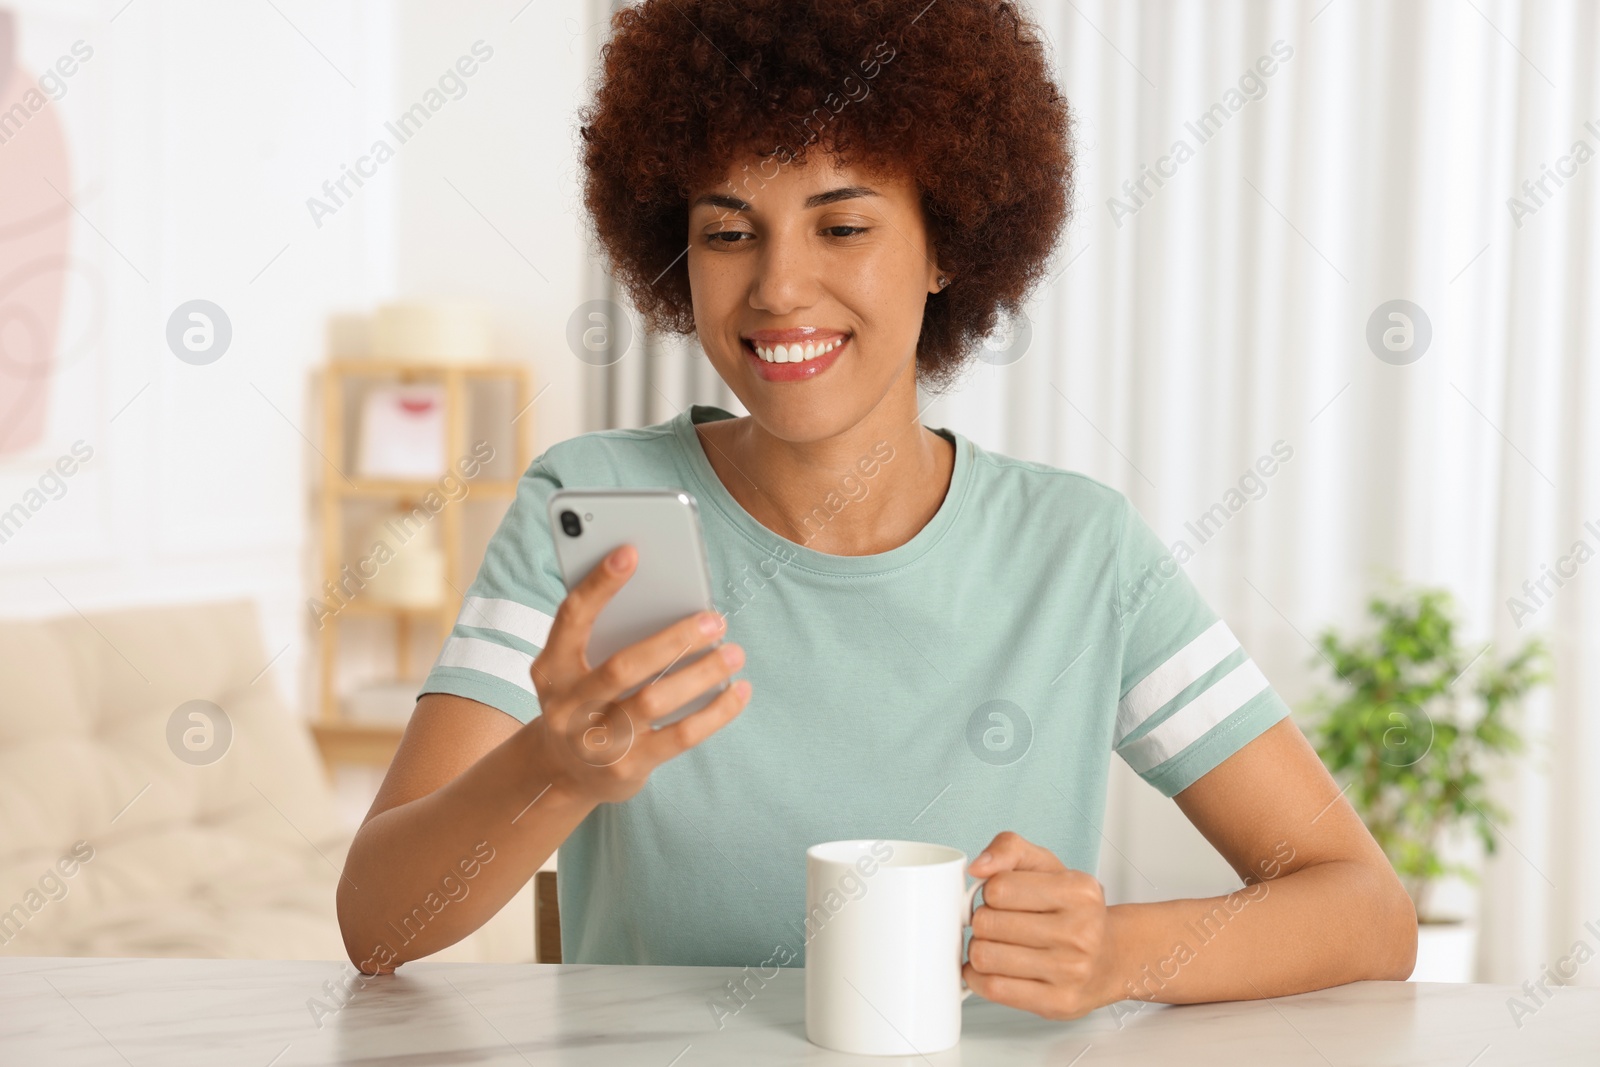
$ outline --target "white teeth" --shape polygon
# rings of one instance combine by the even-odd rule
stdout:
[[[803,345],[799,343],[791,345],[778,345],[769,347],[753,346],[758,356],[764,361],[771,363],[797,363],[811,360],[827,353],[838,347],[844,339],[840,338],[821,344],[809,341]]]

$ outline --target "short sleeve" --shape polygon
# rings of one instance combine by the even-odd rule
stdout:
[[[1126,497],[1118,557],[1118,613],[1122,642],[1121,692],[1113,736],[1113,748],[1135,772],[1169,798],[1184,789],[1289,713],[1289,709],[1225,623],[1212,611],[1175,558]]]
[[[541,455],[521,477],[513,502],[490,539],[477,575],[465,594],[457,619],[419,693],[440,692],[466,697],[500,709],[526,724],[539,714],[539,705],[531,680],[531,662],[546,643],[556,610],[566,593],[548,526],[547,501],[560,484]]]

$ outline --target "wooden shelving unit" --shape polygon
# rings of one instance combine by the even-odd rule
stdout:
[[[448,504],[439,512],[441,548],[445,557],[447,587],[444,599],[438,607],[414,608],[355,598],[326,620],[318,633],[320,678],[318,714],[311,728],[330,775],[337,764],[388,766],[405,728],[399,724],[353,720],[344,716],[337,690],[340,621],[346,618],[388,618],[394,625],[396,680],[413,680],[412,627],[434,625],[440,648],[460,610],[460,593],[469,583],[477,562],[462,559],[463,505],[474,499],[511,499],[521,474],[531,462],[533,429],[530,405],[534,396],[532,370],[521,364],[424,363],[376,359],[332,360],[322,368],[325,455],[333,470],[324,472],[320,491],[321,575],[316,595],[323,598],[323,581],[338,586],[345,558],[345,506],[351,500],[388,500],[402,507],[438,488],[437,481],[398,481],[340,477],[335,471],[349,472],[345,446],[347,438],[346,400],[353,382],[441,382],[445,392],[445,454],[449,463],[470,454],[468,392],[474,382],[505,380],[514,392],[514,418],[510,428],[514,457],[510,479],[474,478],[467,498]]]

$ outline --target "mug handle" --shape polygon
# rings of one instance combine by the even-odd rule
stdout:
[[[962,927],[964,929],[972,925],[973,914],[975,909],[975,899],[978,892],[988,879],[980,879],[975,882],[965,891]],[[961,981],[961,1001],[967,999],[973,992],[963,977]]]

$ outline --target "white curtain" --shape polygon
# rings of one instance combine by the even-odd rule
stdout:
[[[1084,472],[1126,491],[1159,533],[1197,549],[1186,570],[1294,705],[1329,678],[1309,643],[1324,626],[1359,627],[1365,602],[1388,578],[1449,587],[1460,602],[1467,641],[1505,652],[1538,632],[1553,646],[1557,681],[1525,709],[1532,746],[1503,790],[1510,811],[1479,893],[1454,898],[1481,926],[1478,980],[1519,984],[1571,949],[1600,907],[1600,593],[1600,561],[1589,562],[1519,625],[1507,603],[1580,541],[1600,551],[1600,328],[1595,257],[1600,217],[1600,7],[1588,0],[1315,0],[1311,3],[1038,0],[1031,6],[1046,32],[1077,124],[1077,214],[1054,268],[1061,273],[1032,301],[1026,350],[999,343],[960,388],[935,402],[924,421],[958,428],[986,447]],[[1100,874],[1114,899],[1150,899],[1219,891],[1238,882],[1173,806],[1118,766]],[[727,402],[700,356],[652,355],[658,369],[649,393],[618,364],[624,420],[664,417],[691,398]],[[1293,455],[1203,544],[1187,525],[1217,504],[1278,441]],[[1408,300],[1425,314],[1432,340],[1399,353],[1368,344],[1369,319],[1388,301]],[[1600,983],[1600,964],[1589,965],[1575,981]]]
[[[1540,632],[1554,649],[1557,681],[1525,710],[1532,746],[1503,794],[1510,811],[1477,898],[1459,904],[1481,922],[1479,980],[1520,983],[1569,950],[1600,911],[1600,621],[1600,561],[1582,568],[1531,616],[1516,619],[1507,602],[1581,540],[1600,550],[1600,282],[1594,259],[1600,240],[1600,32],[1600,7],[1592,3],[1470,1],[1192,4],[1042,0],[1036,7],[1078,122],[1078,212],[1053,284],[1034,301],[1032,342],[1016,363],[979,366],[967,385],[929,413],[992,448],[1084,471],[1126,491],[1161,534],[1197,548],[1187,570],[1294,704],[1329,677],[1308,642],[1326,625],[1360,626],[1364,601],[1388,578],[1447,586],[1458,596],[1468,641],[1505,651]],[[1103,879],[1127,899],[1195,890],[1205,847],[1163,799],[1121,774]],[[1415,361],[1368,345],[1368,320],[1383,303],[1400,298],[1422,308],[1432,340]],[[1214,505],[1279,440],[1294,451],[1266,486],[1203,544],[1186,525]],[[1195,152],[1160,167],[1172,177],[1124,191],[1183,139]]]

